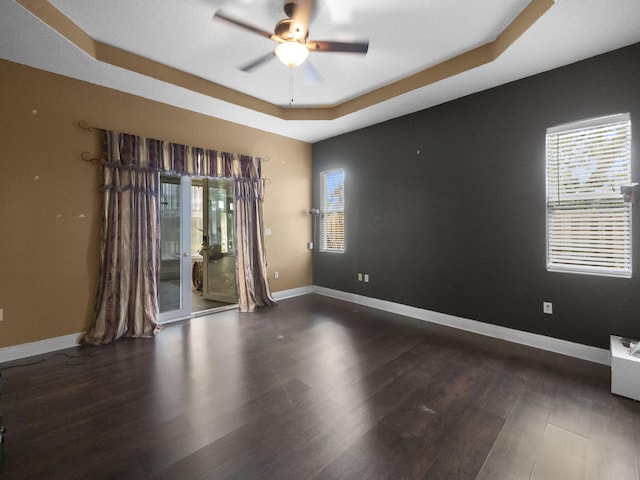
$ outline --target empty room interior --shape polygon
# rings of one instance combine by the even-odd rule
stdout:
[[[131,1],[1,0],[0,19],[0,478],[15,479],[470,479],[640,479],[640,253],[640,147],[640,3],[636,0],[357,1],[315,0],[137,0]]]

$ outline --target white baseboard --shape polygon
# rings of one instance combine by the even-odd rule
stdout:
[[[472,332],[581,359],[605,365],[610,365],[610,350],[575,343],[542,335],[517,330],[409,306],[317,286],[307,286],[273,293],[274,300],[281,300],[307,294],[314,293],[417,319]],[[0,348],[0,364],[7,362],[77,346],[81,333],[79,333],[8,347]]]
[[[309,286],[302,287],[281,291],[272,293],[273,297],[276,301],[312,293],[315,287]]]
[[[39,341],[0,348],[0,364],[11,361],[51,352],[76,346],[80,343],[78,341],[82,333],[77,333],[64,336],[56,337]]]
[[[359,295],[330,289],[323,287],[313,286],[313,292],[322,295],[413,318],[480,334],[573,357],[605,365],[610,365],[610,354],[609,350],[567,341],[546,336],[494,325],[441,313]]]

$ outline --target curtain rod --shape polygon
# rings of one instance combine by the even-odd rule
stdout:
[[[79,127],[86,130],[90,132],[99,131],[105,131],[105,129],[97,127],[91,126],[88,122],[84,120],[80,120],[78,123]],[[80,156],[81,156],[82,160],[89,162],[93,162],[100,161],[100,159],[92,156],[90,152],[83,151]],[[270,159],[269,155],[264,157],[253,157],[258,159],[262,162],[269,162]],[[236,155],[235,153],[231,155]]]
[[[91,126],[87,121],[83,120],[82,120],[78,122],[78,125],[82,128],[89,131],[101,131],[105,129],[103,129]]]
[[[91,126],[86,120],[82,120],[78,122],[79,127],[86,130],[90,132],[98,131],[102,131],[104,130]],[[101,160],[97,157],[93,157],[91,153],[84,150],[80,155],[81,159],[88,162],[98,162]]]

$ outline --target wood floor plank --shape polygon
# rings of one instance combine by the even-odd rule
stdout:
[[[396,358],[368,373],[350,381],[345,381],[335,386],[327,391],[327,395],[333,400],[347,408],[354,408],[363,403],[414,367],[418,361],[420,357],[409,350]]]
[[[592,401],[593,386],[591,379],[574,373],[571,375],[560,375],[558,383],[559,385],[554,408],[549,419],[549,423],[568,431],[584,437],[589,437],[591,415],[584,412],[592,412],[593,399]]]
[[[557,427],[548,423],[544,435],[531,477],[532,480],[580,480],[586,478],[587,468],[587,449],[588,439]]]
[[[365,435],[364,441],[376,444],[378,461],[382,462],[371,475],[371,479],[413,478],[420,479],[437,460],[445,447],[445,440],[451,433],[461,430],[461,419],[484,380],[484,372],[460,366],[453,366],[433,376],[404,400],[399,406],[381,419],[379,423]],[[461,439],[456,432],[456,440]]]
[[[273,429],[267,417],[248,424],[209,444],[151,477],[155,479],[244,479],[248,480],[265,478],[263,474],[264,469],[277,454],[278,450],[284,439],[278,437],[278,429]]]
[[[443,440],[439,455],[423,476],[423,480],[452,478],[461,479],[471,479],[476,478],[504,423],[504,419],[485,410],[476,408],[470,408],[461,415],[456,427],[456,435],[446,435]]]
[[[495,479],[508,480],[528,480],[531,476],[533,469],[544,434],[552,406],[553,400],[546,395],[535,394],[522,395],[510,413],[492,447],[477,477],[478,480],[491,480]]]
[[[585,480],[638,480],[637,469],[633,466],[636,462],[635,439],[633,427],[594,413],[591,417],[587,456],[587,463]]]

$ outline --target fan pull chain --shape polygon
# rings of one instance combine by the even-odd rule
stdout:
[[[289,66],[289,106],[293,106],[292,105],[294,101],[293,96],[293,72],[294,68]]]

